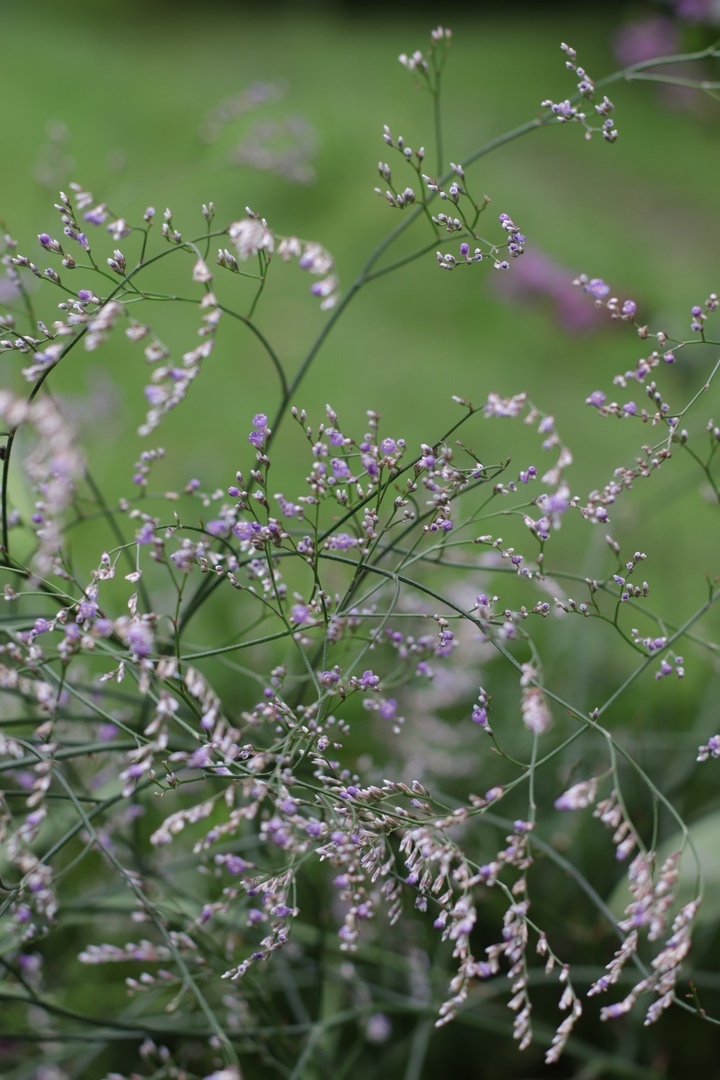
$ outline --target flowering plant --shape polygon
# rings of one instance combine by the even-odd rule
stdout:
[[[530,1053],[540,1041],[546,1064],[587,1047],[568,1040],[601,995],[600,1019],[611,1022],[639,1007],[641,1024],[651,1025],[672,1005],[717,1024],[683,988],[693,929],[701,917],[703,854],[682,814],[614,723],[639,684],[650,701],[686,672],[684,654],[716,653],[710,616],[720,592],[711,573],[704,602],[680,620],[653,606],[652,559],[632,543],[621,512],[642,482],[659,483],[681,457],[698,470],[715,506],[720,498],[715,459],[720,431],[703,411],[720,363],[692,371],[693,387],[675,385],[674,368],[696,346],[704,360],[719,299],[713,293],[692,308],[686,337],[648,323],[635,300],[616,296],[603,280],[579,274],[574,285],[586,304],[642,342],[643,356],[605,389],[589,385],[585,408],[593,421],[641,426],[639,450],[589,493],[575,489],[570,466],[584,448],[566,446],[554,417],[524,393],[483,386],[481,404],[454,396],[455,418],[416,447],[371,408],[358,431],[329,405],[304,409],[298,394],[313,360],[353,298],[371,281],[426,255],[441,270],[511,275],[533,243],[505,209],[481,232],[491,200],[470,194],[471,165],[520,133],[560,122],[612,143],[619,137],[606,87],[653,70],[645,60],[602,82],[593,80],[563,44],[577,93],[558,104],[546,99],[536,120],[444,169],[439,91],[451,34],[439,26],[427,49],[399,59],[434,101],[437,176],[429,172],[428,154],[384,127],[384,144],[412,183],[395,182],[390,164],[379,161],[380,197],[404,219],[343,292],[332,255],[317,241],[280,235],[254,211],[218,228],[213,203],[202,206],[203,227],[189,238],[166,209],[155,243],[153,207],[134,223],[74,182],[58,197],[58,234],[39,233],[44,270],[8,236],[5,263],[18,308],[1,315],[1,348],[22,370],[0,394],[5,619],[0,647],[3,851],[0,877],[7,1002],[17,1029],[7,1057],[17,1076],[29,1075],[15,1047],[37,1034],[59,1077],[83,1077],[97,1056],[108,1080],[140,1075],[221,1078],[372,1066],[372,1048],[399,1030],[411,1046],[418,1077],[434,1029],[456,1022],[503,1023],[493,999],[507,1000],[512,1038]],[[93,479],[92,458],[52,390],[56,372],[76,350],[140,349],[150,371],[140,435],[147,439],[192,398],[193,384],[225,346],[227,324],[249,330],[278,379],[277,399],[247,421],[240,459],[205,485],[194,477],[161,489],[169,458],[161,446],[142,449],[126,489],[107,499]],[[294,376],[259,323],[258,310],[280,262],[305,272],[327,321]],[[603,958],[576,963],[577,944],[553,916],[551,897],[561,882],[588,925],[602,919]],[[74,941],[77,979],[102,971],[111,1004],[100,1014],[52,969],[52,956],[65,935]],[[516,421],[537,441],[520,464],[471,449],[490,427]],[[179,357],[154,326],[154,311],[167,302],[193,307],[196,336]],[[588,663],[579,681],[568,670],[613,635],[623,658],[609,674]],[[154,273],[181,261],[191,299],[154,291]],[[583,837],[606,827],[611,858],[598,868],[582,858]],[[539,1034],[532,1020],[545,979],[554,990],[561,1019],[548,1031],[544,1001]],[[382,263],[392,244],[412,227],[430,231],[412,255]],[[37,320],[34,280],[61,296],[58,319]],[[704,727],[689,761],[720,757],[720,737]],[[90,1055],[73,1038],[78,1030],[98,1035]],[[557,658],[570,641],[575,653],[564,671]],[[713,49],[677,60],[718,59]],[[283,451],[296,463],[283,473]]]

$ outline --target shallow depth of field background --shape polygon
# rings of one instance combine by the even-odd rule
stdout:
[[[165,207],[184,236],[200,236],[206,230],[200,206],[213,200],[217,227],[238,219],[249,205],[277,232],[317,240],[333,253],[344,289],[401,216],[374,193],[378,160],[388,161],[400,189],[415,176],[381,138],[384,123],[412,147],[427,146],[426,170],[435,174],[431,101],[396,60],[399,53],[424,48],[440,16],[431,10],[394,18],[372,7],[363,18],[353,6],[276,5],[261,16],[251,5],[132,5],[117,12],[78,1],[62,11],[44,3],[3,13],[2,116],[5,148],[0,215],[24,254],[46,266],[36,234],[60,235],[56,192],[74,179],[132,223],[152,204],[159,229]],[[480,404],[491,390],[506,396],[525,390],[540,409],[555,415],[557,429],[576,457],[568,481],[581,496],[604,484],[654,433],[597,416],[584,402],[593,389],[644,405],[643,392],[614,390],[612,376],[634,366],[647,349],[630,328],[600,316],[580,333],[563,326],[553,301],[512,292],[525,267],[519,262],[503,275],[486,264],[443,274],[432,253],[365,287],[334,328],[293,401],[317,425],[329,401],[347,432],[363,434],[367,408],[383,413],[383,433],[406,438],[411,448],[437,439],[459,416],[453,393]],[[618,297],[636,299],[639,319],[678,337],[689,334],[689,309],[717,288],[717,177],[720,106],[708,97],[637,82],[610,87],[620,136],[616,144],[585,140],[580,127],[555,125],[513,141],[471,167],[467,179],[475,197],[491,196],[482,231],[497,238],[497,214],[509,213],[528,237],[526,260],[544,256],[566,272],[568,302],[590,315],[569,282],[579,271],[606,279]],[[149,373],[139,348],[117,338],[95,354],[78,349],[52,379],[91,448],[94,476],[110,498],[131,493],[134,460],[147,445],[166,448],[166,461],[154,471],[156,490],[181,487],[193,476],[209,491],[232,482],[236,469],[247,468],[247,422],[257,410],[273,415],[278,399],[276,375],[251,334],[226,319],[217,348],[185,401],[148,440],[137,436]],[[658,8],[616,6],[593,18],[562,5],[542,13],[522,6],[511,20],[491,3],[472,16],[461,7],[445,20],[455,33],[444,77],[444,166],[539,115],[542,99],[561,100],[575,89],[559,45],[567,40],[596,80],[620,67],[613,55],[617,35],[632,18],[658,16]],[[642,485],[613,515],[613,528],[626,547],[646,551],[655,594],[670,599],[678,624],[706,598],[706,577],[718,572],[713,506],[700,497],[700,475],[680,459],[666,481]],[[255,318],[292,377],[325,320],[303,274],[276,261]],[[235,149],[260,125],[289,123],[315,148],[313,184],[295,184],[272,172],[230,164]],[[513,456],[515,467],[547,467],[534,432],[478,419],[464,437],[484,464]],[[177,356],[197,343],[195,308],[159,304],[142,314]],[[306,469],[296,428],[288,423],[274,446],[275,487],[291,498],[300,493]],[[202,137],[214,110],[258,82],[274,84],[285,95],[229,122],[212,143]],[[710,348],[685,352],[673,372],[674,404],[681,404],[715,358]],[[149,286],[196,299],[188,260],[173,259]],[[239,278],[220,272],[214,281],[226,303],[246,311],[251,295]],[[33,296],[39,314],[49,322],[63,291],[40,287]],[[392,250],[393,259],[432,240],[421,223]],[[699,28],[686,26],[678,43],[687,51],[711,41]],[[95,251],[102,260],[115,246],[102,229],[89,229]],[[555,541],[558,555],[588,541],[567,529]],[[671,523],[690,514],[697,527],[675,531]],[[604,529],[591,540],[596,552],[604,550]],[[135,254],[132,237],[123,242],[129,263]]]
[[[493,4],[483,13],[403,10],[396,16],[374,8],[364,16],[331,6],[281,5],[261,15],[252,5],[131,6],[121,11],[78,2],[67,6],[31,4],[2,12],[1,108],[3,145],[0,216],[22,252],[44,266],[36,234],[60,235],[55,193],[74,179],[132,222],[149,206],[172,208],[174,225],[189,237],[204,232],[201,204],[213,200],[220,227],[243,216],[248,205],[278,233],[318,240],[333,253],[345,288],[400,215],[374,194],[377,160],[388,161],[401,188],[403,162],[382,143],[383,123],[411,145],[428,147],[427,172],[435,172],[430,101],[397,62],[397,54],[425,47],[431,26],[449,24],[454,36],[445,75],[445,169],[481,145],[538,115],[543,98],[563,99],[575,89],[558,45],[569,41],[587,70],[597,78],[614,70],[613,39],[625,20],[652,9],[617,7],[590,17],[568,7],[542,13],[528,6],[509,18]],[[577,459],[569,481],[580,495],[604,483],[642,441],[638,426],[600,419],[583,401],[596,388],[612,394],[612,375],[633,366],[645,349],[629,328],[600,319],[579,333],[561,325],[551,301],[514,295],[489,265],[441,274],[432,253],[366,287],[336,327],[294,400],[318,424],[329,401],[349,434],[362,434],[366,408],[383,413],[383,432],[416,445],[433,441],[458,418],[453,393],[480,404],[491,390],[507,396],[525,390],[540,408],[555,415],[558,429]],[[652,83],[612,87],[619,141],[612,147],[572,126],[549,127],[505,146],[467,172],[472,193],[490,195],[489,220],[508,212],[528,238],[527,253],[540,251],[573,274],[584,272],[607,279],[616,295],[637,301],[640,320],[679,336],[689,333],[689,308],[719,289],[718,147],[720,104],[700,95],[672,95]],[[180,487],[197,475],[207,490],[226,486],[249,461],[246,436],[254,412],[274,413],[278,398],[273,372],[247,332],[228,326],[188,399],[148,441],[168,451],[156,487]],[[647,576],[678,624],[701,603],[720,566],[712,506],[698,498],[699,476],[680,463],[662,489],[652,480],[619,510],[615,525],[627,546],[648,552]],[[120,344],[91,354],[77,350],[51,380],[91,445],[95,478],[111,497],[130,492],[134,460],[148,443],[135,434],[143,415],[146,369],[139,349]],[[708,779],[691,791],[686,782],[697,744],[717,728],[717,675],[688,663],[687,683],[656,686],[650,673],[614,721],[651,775],[683,788],[681,811],[714,806]],[[295,267],[274,266],[256,319],[293,373],[325,320]],[[289,120],[317,146],[314,183],[296,184],[274,173],[231,164],[232,149],[258,124]],[[544,465],[532,435],[478,421],[466,439],[483,462],[498,461],[519,445],[528,456],[515,465]],[[211,110],[258,81],[281,83],[285,95],[229,122],[215,142],[202,141],[201,132]],[[179,353],[196,345],[196,315],[180,321],[159,305],[152,324]],[[299,494],[303,474],[290,466],[298,437],[289,424],[274,448],[287,497]],[[678,400],[717,357],[696,351],[674,373]],[[693,1046],[703,1076],[711,1076],[713,1030],[678,1019],[677,1033],[693,1030],[703,1046]],[[576,663],[573,678],[602,678],[602,656],[613,665],[611,643],[593,639],[597,653]],[[40,284],[34,296],[40,317],[51,320],[54,293]],[[189,259],[167,287],[191,296]],[[243,311],[243,282],[233,277],[222,288]],[[686,31],[686,48],[708,44],[698,31]],[[708,926],[703,941],[710,957],[718,935]],[[674,753],[687,760],[673,775],[666,766]],[[595,559],[600,564],[604,539],[598,530]],[[97,229],[97,253],[111,254]],[[629,1061],[640,1050],[619,1046]],[[431,238],[418,227],[418,246]]]

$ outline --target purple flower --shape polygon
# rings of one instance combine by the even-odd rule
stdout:
[[[595,278],[590,280],[587,284],[583,285],[583,291],[594,297],[596,299],[602,299],[608,295],[610,291],[610,286],[605,283],[601,278]]]
[[[646,61],[658,56],[666,56],[678,51],[678,36],[670,18],[662,16],[656,16],[631,22],[622,28],[615,38],[613,50],[618,61],[624,66]]]
[[[716,734],[709,738],[707,744],[699,747],[697,760],[701,762],[706,761],[711,757],[720,758],[720,735]]]
[[[546,497],[544,508],[547,512],[554,514],[561,514],[567,511],[569,504],[568,500],[562,493],[558,491]]]
[[[135,539],[138,544],[144,544],[151,543],[154,535],[154,525],[150,522],[145,522],[135,534]]]
[[[248,441],[257,448],[262,448],[265,440],[265,433],[261,430],[255,430],[248,435]]]
[[[79,623],[94,618],[98,610],[98,606],[95,601],[86,599],[78,604],[76,618]]]
[[[378,711],[380,715],[383,719],[391,720],[394,719],[397,708],[397,700],[390,698],[382,701],[379,706]]]
[[[397,445],[394,439],[390,438],[386,438],[381,441],[380,448],[383,454],[390,454],[395,453],[397,449]]]
[[[334,478],[342,480],[349,478],[351,474],[348,465],[343,459],[337,458],[332,458],[331,462]]]
[[[241,540],[250,540],[257,530],[256,527],[257,523],[252,523],[244,521],[238,521],[233,528],[233,533]]]
[[[138,622],[133,624],[128,628],[127,635],[127,643],[134,654],[139,657],[146,657],[152,649],[153,639],[151,628],[147,624]]]
[[[474,704],[471,717],[473,722],[483,727],[487,727],[488,720],[487,719],[487,713],[486,709]]]
[[[377,463],[373,457],[369,454],[363,454],[362,459],[362,464],[367,473],[370,478],[376,478],[379,474],[379,468]]]
[[[598,408],[602,407],[605,403],[606,399],[606,395],[600,390],[596,390],[586,399],[586,403],[594,406]]]
[[[228,523],[220,519],[214,519],[206,523],[205,528],[208,534],[215,537],[220,537],[226,535],[228,531]]]
[[[358,681],[359,688],[363,690],[374,689],[378,687],[380,681],[378,676],[373,673],[371,669],[366,669]]]
[[[543,253],[536,250],[524,255],[514,268],[511,276],[496,275],[493,284],[503,294],[515,302],[546,298],[553,304],[555,315],[559,323],[570,332],[579,333],[588,330],[599,321],[599,314],[572,285],[573,272],[561,264],[555,262]]]
[[[100,225],[104,223],[108,216],[108,215],[103,205],[99,205],[86,212],[83,216],[83,220],[94,225]]]
[[[298,513],[299,507],[295,504],[286,500],[282,494],[277,494],[275,497],[279,504],[281,512],[284,517],[293,517]]]
[[[294,623],[301,624],[310,621],[310,612],[307,606],[303,604],[295,604],[291,610],[291,618]]]
[[[623,303],[622,310],[622,314],[624,318],[629,319],[633,318],[637,310],[637,306],[635,302],[631,300],[628,300]]]
[[[628,415],[635,415],[637,412],[637,405],[631,401],[623,405],[623,412]]]
[[[346,550],[356,545],[357,541],[347,533],[339,533],[329,538],[327,545],[329,549]]]
[[[262,429],[266,427],[268,421],[268,417],[262,413],[257,413],[253,418],[252,423],[255,428]]]
[[[164,403],[166,396],[166,391],[161,386],[151,385],[144,386],[144,395],[151,406],[159,406]]]

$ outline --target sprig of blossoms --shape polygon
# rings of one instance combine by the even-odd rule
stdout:
[[[417,85],[423,85],[432,92],[437,92],[437,80],[444,64],[447,50],[450,44],[452,36],[452,30],[439,26],[431,31],[431,45],[425,54],[420,50],[416,50],[410,55],[403,53],[398,56],[398,61],[406,70],[420,79]]]
[[[25,457],[25,469],[37,495],[31,520],[37,543],[33,564],[41,576],[56,575],[67,576],[61,565],[60,553],[63,547],[63,515],[74,499],[77,484],[84,472],[84,457],[76,444],[75,431],[51,397],[43,397],[30,401],[15,397],[8,391],[1,391],[0,396],[0,419],[11,431],[27,425],[34,429],[38,441],[37,448]]]
[[[480,246],[473,248],[466,240],[459,244],[459,259],[450,253],[435,252],[439,268],[452,270],[461,265],[467,266],[484,261],[483,258],[492,258],[494,269],[507,270],[511,264],[501,255],[505,250],[513,260],[524,254],[526,238],[507,213],[501,213],[499,219],[502,229],[508,233],[508,238],[505,244],[493,245],[484,240],[486,247],[485,253]],[[442,214],[447,231],[453,231],[464,227],[457,218],[453,224]],[[440,219],[432,219],[437,221],[440,225]]]
[[[566,67],[577,75],[578,79],[577,87],[581,100],[593,105],[596,115],[604,119],[601,128],[594,127],[588,122],[586,114],[566,99],[557,103],[549,99],[542,100],[542,107],[550,108],[560,123],[579,122],[585,129],[585,137],[589,140],[594,132],[601,131],[604,139],[611,143],[616,141],[618,134],[611,117],[614,107],[612,102],[605,95],[599,104],[595,104],[595,83],[583,68],[575,64],[578,53],[564,42],[560,47],[567,56]]]
[[[263,255],[268,263],[275,252],[285,263],[295,258],[300,269],[322,279],[311,286],[311,294],[321,299],[320,310],[328,310],[335,306],[339,298],[339,280],[333,271],[334,259],[318,242],[300,240],[296,237],[279,237],[271,231],[265,219],[260,218],[247,206],[246,217],[230,225],[227,233],[235,246],[239,260],[244,261],[253,256]],[[216,261],[218,265],[238,272],[237,262],[221,248]]]

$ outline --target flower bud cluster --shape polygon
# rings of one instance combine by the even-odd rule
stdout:
[[[591,126],[587,119],[586,113],[577,108],[569,99],[556,103],[550,99],[542,100],[542,106],[551,110],[560,123],[579,122],[585,129],[585,138],[590,139],[593,133],[599,130],[607,142],[615,142],[618,134],[611,117],[614,110],[613,104],[605,95],[599,104],[594,103],[596,85],[585,69],[575,64],[577,52],[569,46],[563,43],[560,47],[567,57],[566,67],[578,77],[577,88],[580,100],[593,105],[596,115],[604,120],[600,128]]]
[[[445,50],[449,47],[452,36],[452,31],[441,26],[439,26],[431,31],[431,46],[425,55],[421,50],[416,50],[410,55],[403,53],[398,56],[398,61],[412,74],[420,76],[422,82],[432,89],[436,86],[435,77],[442,68],[444,57],[440,50]]]

